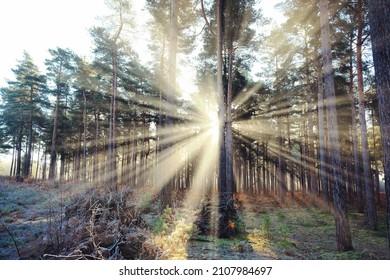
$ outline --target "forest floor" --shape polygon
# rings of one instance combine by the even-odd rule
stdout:
[[[115,194],[108,195],[103,191],[71,184],[61,185],[45,182],[33,181],[18,183],[7,178],[0,178],[0,259],[194,259],[199,260],[216,259],[220,260],[231,259],[247,260],[252,259],[295,259],[304,260],[327,259],[389,259],[385,219],[385,202],[381,201],[379,212],[380,224],[378,232],[366,229],[364,214],[357,213],[354,208],[350,208],[349,215],[354,251],[343,253],[336,253],[334,218],[331,212],[322,210],[300,194],[296,194],[294,198],[288,196],[283,204],[277,197],[263,197],[255,198],[241,195],[238,199],[237,216],[233,226],[240,234],[230,239],[218,239],[213,233],[213,227],[211,222],[202,233],[199,228],[208,221],[213,220],[212,214],[206,219],[199,209],[169,208],[159,214],[156,199],[144,192],[120,191]]]

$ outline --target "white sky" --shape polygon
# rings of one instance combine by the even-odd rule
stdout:
[[[13,79],[13,74],[11,70],[23,56],[23,50],[27,50],[33,58],[35,63],[42,69],[44,60],[49,57],[47,49],[59,47],[64,48],[69,47],[79,54],[86,54],[90,51],[91,41],[87,28],[94,25],[96,15],[104,8],[103,1],[89,0],[68,0],[64,1],[56,0],[0,0],[0,34],[1,42],[0,57],[0,86],[5,84],[4,78],[9,78]],[[90,11],[93,6],[93,12]]]
[[[91,38],[89,34],[88,29],[97,23],[96,17],[106,14],[105,9],[104,0],[0,0],[0,86],[6,86],[6,79],[14,79],[11,68],[14,68],[18,60],[22,59],[24,49],[33,57],[34,61],[43,73],[45,72],[44,64],[44,60],[49,57],[47,49],[59,47],[71,49],[81,56],[88,58],[91,52]],[[272,7],[281,0],[272,1],[268,0],[263,0],[264,4],[264,15],[276,18]],[[133,0],[134,10],[139,11],[143,8],[143,0]],[[141,49],[147,49],[143,44]],[[140,16],[141,12],[136,14]]]

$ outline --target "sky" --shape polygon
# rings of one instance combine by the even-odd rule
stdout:
[[[46,72],[44,62],[49,56],[48,49],[54,49],[58,47],[71,49],[80,56],[88,59],[91,54],[92,40],[88,30],[95,25],[99,24],[98,17],[108,13],[103,0],[0,0],[0,87],[7,86],[6,80],[15,80],[12,70],[23,57],[24,50],[30,54],[42,73]],[[140,31],[136,38],[138,42],[135,47],[140,54],[141,61],[147,59],[148,55],[142,53],[146,48],[144,25],[147,19],[143,13],[136,13],[137,20],[140,24]],[[179,74],[179,79],[190,93],[196,90],[193,81],[195,74],[195,66],[191,69],[186,69]],[[263,0],[263,10],[265,15],[277,21],[280,14],[276,13],[273,6],[282,0]],[[145,0],[133,0],[134,10],[142,11]],[[5,155],[1,155],[0,162],[7,159]],[[0,170],[1,175],[4,170]]]
[[[15,67],[18,60],[22,59],[24,49],[30,54],[40,69],[43,74],[45,70],[44,60],[49,57],[48,50],[58,47],[65,48],[69,48],[79,55],[88,59],[91,52],[92,42],[88,29],[97,24],[98,24],[97,17],[108,13],[105,7],[104,0],[0,0],[0,87],[7,86],[6,79],[13,80],[14,77],[11,69]],[[277,18],[273,6],[281,0],[271,1],[267,0],[263,0],[264,6],[264,14],[273,18]],[[139,42],[136,47],[136,51],[141,52],[145,49],[145,43],[142,38],[138,38]],[[134,10],[142,10],[144,0],[133,1]],[[145,22],[145,18],[141,16],[141,13],[137,13],[139,22]]]
[[[64,1],[60,0],[0,0],[0,36],[1,40],[0,63],[0,85],[4,86],[4,78],[13,78],[13,74],[11,70],[23,56],[24,49],[31,54],[37,66],[43,67],[43,62],[48,56],[48,49],[59,47],[65,48],[69,47],[81,55],[89,53],[91,41],[86,28],[94,25],[96,15],[104,8],[103,1],[89,0],[68,0]],[[92,13],[91,7],[95,7]]]

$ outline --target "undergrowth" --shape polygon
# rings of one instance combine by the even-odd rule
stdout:
[[[299,203],[290,202],[282,206],[275,197],[255,199],[241,196],[243,206],[237,208],[237,212],[230,224],[236,234],[230,238],[222,239],[217,238],[218,213],[216,203],[210,199],[204,199],[201,203],[202,207],[179,207],[167,208],[159,214],[157,197],[142,190],[121,189],[116,192],[108,192],[105,187],[44,182],[16,183],[2,180],[0,192],[0,218],[4,225],[0,231],[0,259],[17,258],[16,247],[18,247],[20,258],[35,259],[204,259],[255,259],[259,258],[274,259],[388,259],[386,219],[383,209],[379,211],[380,224],[378,232],[369,230],[364,225],[365,216],[351,209],[350,214],[350,224],[353,240],[354,251],[343,253],[335,252],[335,228],[333,215],[305,203],[305,198],[299,198]]]
[[[189,240],[197,231],[197,227],[193,224],[195,212],[191,210],[180,210],[186,213],[184,214],[180,214],[172,208],[167,207],[162,214],[157,216],[152,222],[150,226],[150,229],[153,234],[150,239],[150,242],[160,249],[161,254],[160,258],[165,259],[171,259],[175,260],[182,259],[186,259],[188,255],[186,249]]]

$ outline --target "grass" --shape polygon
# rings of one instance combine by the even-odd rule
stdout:
[[[249,208],[252,213],[246,213],[250,217],[256,217],[250,223],[256,226],[248,233],[247,238],[256,253],[260,255],[270,255],[270,251],[277,259],[353,259],[390,259],[387,250],[388,243],[387,238],[387,231],[384,216],[384,208],[380,213],[381,217],[379,230],[375,232],[364,227],[364,215],[355,212],[351,208],[350,215],[350,224],[355,251],[350,252],[340,253],[336,252],[335,229],[333,214],[324,212],[320,209],[313,207],[309,203],[305,206],[295,207],[293,203],[283,207],[276,206],[272,207],[268,202],[256,201],[251,201],[246,203],[257,206]]]
[[[3,205],[0,209],[0,217],[8,215],[14,212],[18,211],[18,207],[16,207],[13,205]]]
[[[186,247],[189,240],[196,231],[196,229],[190,218],[191,214],[188,209],[186,217],[183,216],[183,213],[180,214],[174,211],[174,209],[167,207],[162,214],[156,216],[151,222],[149,228],[152,234],[150,241],[155,246],[160,249],[161,253],[160,258],[165,259],[178,260],[187,259],[187,254]]]
[[[307,259],[311,260],[322,259],[334,260],[389,259],[387,237],[387,232],[384,215],[384,208],[380,212],[380,226],[378,231],[372,231],[364,227],[364,215],[350,210],[350,224],[353,241],[354,251],[348,252],[336,252],[335,227],[333,214],[314,207],[309,203],[303,205],[301,201],[298,207],[293,202],[282,207],[272,200],[268,201],[257,200],[242,196],[245,207],[239,211],[241,219],[246,222],[245,227],[246,234],[237,238],[225,240],[216,240],[217,246],[201,243],[196,244],[199,250],[207,248],[207,258],[236,259],[263,259]],[[244,245],[252,247],[250,249],[240,250]]]
[[[50,191],[43,190],[42,185],[32,182],[18,183],[6,180],[0,180],[0,218],[3,223],[7,227],[8,231],[2,227],[0,230],[0,247],[2,252],[0,255],[0,259],[14,259],[19,257],[15,249],[14,241],[21,250],[22,256],[30,255],[29,250],[36,252],[44,249],[45,245],[41,243],[43,238],[46,234],[45,217],[47,210],[46,203],[51,200],[50,195]]]
[[[359,260],[363,259],[363,255],[361,252],[351,251],[349,252],[344,252],[340,253],[334,252],[327,252],[320,255],[320,256],[322,259],[331,260]]]
[[[379,231],[371,231],[364,226],[364,215],[350,209],[350,224],[353,241],[354,251],[341,253],[336,251],[334,218],[332,213],[327,213],[315,207],[304,198],[300,198],[299,203],[292,200],[284,204],[278,203],[277,197],[266,198],[262,197],[257,198],[241,196],[243,204],[233,222],[235,228],[240,234],[230,239],[219,239],[211,233],[210,235],[197,235],[197,229],[194,225],[194,210],[166,208],[163,213],[159,214],[157,204],[150,195],[142,193],[137,201],[138,210],[143,212],[149,244],[160,252],[158,257],[164,259],[322,259],[337,260],[346,259],[350,260],[361,259],[389,259],[384,208],[379,213]],[[11,231],[22,249],[33,243],[39,248],[44,248],[46,241],[41,237],[47,235],[47,226],[46,219],[50,213],[50,208],[55,215],[65,212],[70,200],[82,195],[77,186],[73,185],[60,186],[49,188],[34,183],[21,185],[7,183],[0,188],[0,217]],[[14,248],[9,235],[4,230],[0,230],[0,258],[5,259],[15,258]],[[81,236],[84,229],[79,227]],[[216,227],[210,223],[210,228]],[[110,215],[114,213],[106,211]]]

